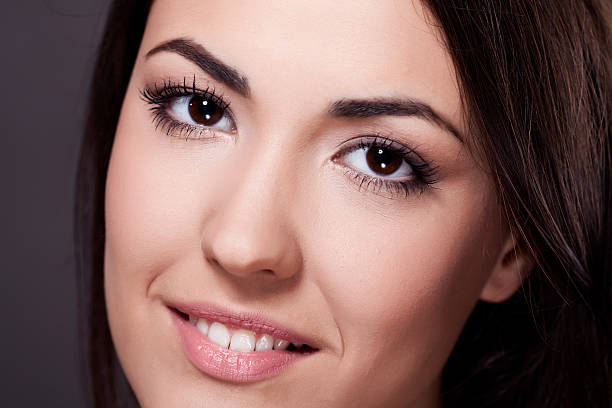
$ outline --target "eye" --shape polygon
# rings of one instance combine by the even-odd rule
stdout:
[[[358,138],[347,147],[341,150],[332,157],[332,161],[346,168],[345,174],[351,182],[355,183],[360,189],[364,188],[380,195],[393,197],[400,196],[408,197],[414,193],[422,193],[427,189],[432,187],[438,181],[436,168],[432,163],[425,160],[413,149],[387,138],[376,136],[364,136]]]
[[[204,89],[199,89],[196,84],[196,80],[194,75],[191,85],[187,86],[187,76],[181,81],[163,81],[161,86],[154,84],[140,90],[141,97],[148,106],[152,114],[152,120],[156,130],[161,130],[169,136],[179,137],[184,139],[215,140],[220,132],[234,134],[237,130],[233,115],[223,95],[217,95],[214,88],[210,86]]]
[[[413,174],[413,168],[405,159],[402,153],[388,147],[373,144],[369,146],[360,146],[356,149],[351,151],[346,154],[345,159],[346,164],[366,174],[377,177],[383,177],[389,179],[410,179]]]
[[[232,132],[234,125],[232,120],[227,111],[227,106],[224,106],[212,97],[205,95],[198,95],[194,94],[174,98],[168,105],[169,114],[179,121],[196,126],[211,127],[227,132]]]

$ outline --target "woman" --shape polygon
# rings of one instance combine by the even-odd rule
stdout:
[[[84,347],[95,406],[123,406],[138,403],[144,407],[212,406],[556,407],[611,406],[610,196],[610,36],[598,1],[408,1],[217,2],[159,0],[114,2],[96,67],[79,170],[76,216]]]

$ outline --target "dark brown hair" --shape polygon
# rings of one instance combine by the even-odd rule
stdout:
[[[484,159],[497,188],[498,196],[520,248],[537,264],[521,288],[510,300],[500,304],[479,303],[470,317],[443,372],[444,407],[612,407],[612,268],[610,258],[612,251],[612,137],[610,123],[612,116],[611,41],[602,2],[595,0],[423,0],[453,59],[475,151]],[[111,341],[103,294],[104,228],[104,190],[110,152],[122,102],[144,30],[151,1],[113,1],[93,78],[89,109],[78,169],[75,226],[83,364],[88,394],[95,407],[138,406],[122,372]]]
[[[585,406],[610,407],[612,388],[610,380],[612,335],[611,204],[611,121],[612,116],[611,45],[602,5],[595,1],[576,0],[526,1],[467,1],[427,0],[430,11],[442,29],[455,65],[470,126],[491,171],[509,223],[522,248],[538,263],[521,290],[511,301],[498,305],[479,304],[467,325],[446,369],[445,378],[448,406],[569,407]]]

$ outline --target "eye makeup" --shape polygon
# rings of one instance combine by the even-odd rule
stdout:
[[[379,134],[372,136],[360,136],[349,141],[349,145],[343,148],[331,158],[331,161],[346,168],[344,174],[361,189],[368,190],[380,195],[389,195],[393,197],[402,196],[406,198],[415,194],[422,195],[428,188],[435,188],[434,184],[438,181],[437,172],[437,167],[430,162],[422,158],[414,149]],[[359,153],[358,160],[350,164],[346,163],[348,157],[355,152]],[[357,168],[360,164],[363,168]]]
[[[372,135],[364,135],[352,138],[329,160],[344,169],[345,176],[361,190],[369,191],[375,194],[394,198],[421,195],[438,181],[437,167],[417,153],[416,149],[393,140],[391,136],[378,133]],[[194,75],[188,86],[186,76],[180,83],[165,79],[160,87],[156,84],[140,90],[141,99],[149,105],[155,129],[163,131],[166,135],[185,139],[206,140],[216,139],[220,133],[231,134],[237,132],[233,115],[223,95],[218,95],[211,85],[204,89],[198,89]]]
[[[161,129],[169,136],[182,138],[186,140],[195,139],[201,140],[214,138],[218,135],[217,132],[234,133],[236,129],[234,120],[229,108],[229,104],[222,95],[217,95],[214,88],[209,86],[204,90],[197,88],[195,76],[188,87],[186,76],[182,82],[163,81],[161,87],[156,84],[151,87],[146,87],[140,91],[141,98],[149,105],[156,131]],[[224,126],[219,126],[221,122]]]

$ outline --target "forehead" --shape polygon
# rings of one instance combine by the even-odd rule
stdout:
[[[177,37],[188,37],[203,45],[212,53],[248,77],[255,99],[263,92],[270,94],[270,84],[293,93],[293,97],[316,94],[328,99],[351,97],[415,97],[424,100],[461,128],[458,89],[450,58],[435,28],[431,25],[421,4],[415,0],[394,1],[390,0],[318,0],[214,1],[192,0],[156,0],[150,14],[142,46],[143,54],[160,43]]]

